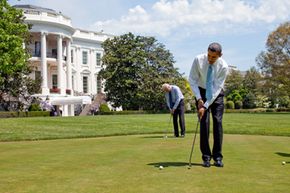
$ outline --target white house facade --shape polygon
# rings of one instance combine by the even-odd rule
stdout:
[[[98,75],[101,69],[101,59],[104,53],[101,44],[107,39],[114,36],[100,32],[95,32],[73,28],[70,18],[53,10],[29,5],[16,5],[15,8],[22,9],[26,18],[25,22],[33,25],[30,31],[32,39],[30,44],[25,46],[29,48],[32,57],[28,60],[32,68],[31,78],[41,78],[42,80],[40,97],[44,97],[49,96],[52,102],[56,105],[60,105],[64,116],[74,116],[74,104],[85,104],[91,102],[84,96],[94,96],[99,93],[103,92],[102,81]]]

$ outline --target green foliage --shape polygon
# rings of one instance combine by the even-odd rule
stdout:
[[[134,36],[131,32],[114,38],[106,40],[103,44],[105,54],[103,57],[103,68],[100,73],[102,78],[106,79],[105,88],[107,99],[112,102],[114,107],[122,106],[123,110],[159,110],[165,108],[164,95],[161,90],[161,85],[166,82],[176,84],[185,87],[185,84],[183,78],[173,66],[174,61],[171,53],[167,50],[163,44],[157,42],[157,40],[153,37]]]
[[[41,111],[42,110],[39,104],[37,103],[32,103],[29,108],[28,110],[31,111]]]
[[[243,102],[239,100],[235,101],[235,106],[234,104],[235,108],[236,109],[241,109],[243,106]]]
[[[289,21],[282,24],[274,31],[269,35],[266,44],[266,51],[261,52],[256,59],[258,65],[262,72],[263,76],[263,90],[262,94],[267,96],[271,102],[272,107],[273,106],[278,103],[280,106],[279,102],[281,102],[276,98],[286,96],[290,96],[290,35],[290,23]]]
[[[243,89],[243,85],[241,84],[243,80],[243,77],[240,71],[236,70],[231,70],[225,82],[225,95],[227,96],[231,93],[236,90],[237,91],[241,89]]]
[[[243,108],[247,109],[251,109],[256,107],[256,98],[255,94],[254,94],[251,92],[250,92],[246,95],[245,96],[243,100]]]
[[[29,55],[27,50],[23,48],[23,44],[29,42],[29,28],[30,26],[24,23],[24,18],[22,10],[18,10],[10,6],[7,1],[1,0],[0,3],[0,71],[0,102],[2,107],[6,110],[13,110],[10,99],[12,97],[15,103],[17,103],[15,110],[25,109],[25,104],[28,99],[29,101],[29,89],[36,89],[36,84],[27,76],[30,72],[27,62]]]
[[[226,100],[233,101],[235,103],[237,101],[241,101],[242,99],[242,97],[239,90],[233,90],[226,98],[228,99]]]
[[[99,108],[99,112],[101,113],[106,112],[110,112],[110,109],[107,104],[103,103],[105,104],[101,104]]]
[[[233,101],[227,101],[225,105],[226,107],[226,109],[234,109],[235,106]]]
[[[47,111],[38,111],[22,112],[16,112],[11,111],[7,112],[0,112],[0,118],[7,118],[24,117],[45,117],[50,116],[49,112]]]

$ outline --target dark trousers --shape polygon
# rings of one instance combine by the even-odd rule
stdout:
[[[205,160],[210,160],[212,157],[215,161],[219,160],[222,160],[223,157],[222,152],[223,132],[222,121],[224,109],[224,94],[223,89],[218,96],[205,112],[204,115],[201,120],[200,125],[200,149],[202,153],[202,158],[205,162]],[[210,112],[212,113],[213,127],[213,148],[211,153],[211,151],[209,143],[210,129]],[[205,89],[201,88],[199,88],[203,101],[206,101],[205,96]]]
[[[174,133],[174,134],[177,138],[179,136],[178,123],[178,115],[179,117],[179,124],[181,131],[181,135],[185,135],[185,124],[184,115],[185,111],[184,104],[184,100],[182,99],[179,104],[177,108],[174,112],[173,117]]]

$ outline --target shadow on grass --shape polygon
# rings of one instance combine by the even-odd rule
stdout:
[[[148,165],[156,167],[161,167],[159,166],[168,167],[182,167],[190,165],[186,162],[157,162],[155,163],[150,163],[146,165]],[[192,163],[192,166],[202,166],[202,164],[198,163]]]
[[[277,152],[274,154],[276,154],[283,157],[290,157],[290,154],[288,153]]]

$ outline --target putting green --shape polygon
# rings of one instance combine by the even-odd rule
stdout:
[[[224,135],[224,168],[217,168],[213,166],[209,168],[201,168],[201,155],[199,149],[199,135],[196,142],[192,160],[193,164],[191,170],[187,169],[193,134],[189,134],[184,139],[169,137],[165,140],[162,135],[142,135],[107,137],[83,139],[73,139],[38,141],[6,142],[0,142],[0,192],[7,193],[93,193],[97,192],[128,193],[141,193],[145,192],[152,193],[168,192],[177,193],[213,193],[240,193],[251,192],[260,193],[271,192],[288,193],[290,186],[289,170],[290,166],[290,137],[235,135]],[[286,165],[282,165],[282,161],[286,161]],[[158,169],[161,164],[164,169]]]

